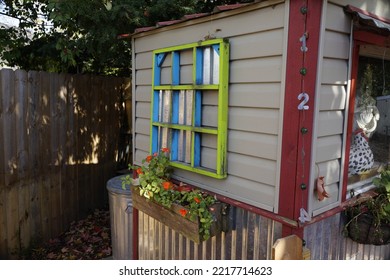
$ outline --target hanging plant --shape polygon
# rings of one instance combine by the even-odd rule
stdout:
[[[366,244],[382,245],[390,243],[390,170],[386,170],[381,172],[380,176],[374,179],[373,182],[376,187],[372,195],[366,196],[360,196],[356,198],[356,203],[346,208],[345,213],[348,220],[344,227],[344,234],[359,243]]]

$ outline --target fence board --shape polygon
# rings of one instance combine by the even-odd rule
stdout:
[[[61,114],[63,107],[62,101],[60,95],[62,85],[60,85],[59,81],[61,74],[50,73],[50,103],[50,120],[49,124],[50,128],[50,142],[51,140],[50,149],[51,174],[50,189],[50,200],[51,204],[50,215],[52,235],[56,236],[60,234],[62,229],[61,224],[61,214],[62,210],[61,195],[61,148],[60,146]]]
[[[52,174],[51,165],[51,157],[50,153],[51,149],[50,120],[50,86],[51,82],[49,73],[40,73],[39,79],[40,81],[39,85],[40,95],[38,106],[38,109],[40,113],[39,140],[38,148],[40,152],[39,169],[40,174],[43,175],[41,183],[40,193],[41,199],[42,234],[43,239],[46,240],[52,236],[51,221],[51,203],[50,198],[51,194],[50,189],[50,174]]]
[[[115,165],[120,124],[121,96],[130,79],[124,78],[94,77],[86,75],[52,74],[43,72],[1,69],[0,74],[0,259],[9,258],[17,258],[20,251],[35,243],[54,237],[69,226],[71,221],[84,217],[90,210],[107,205],[106,181],[116,175]]]
[[[8,69],[2,72],[1,79],[1,90],[3,93],[2,97],[3,101],[2,108],[3,106],[3,134],[2,132],[3,140],[3,147],[4,157],[0,160],[3,161],[4,167],[3,171],[5,183],[5,186],[9,186],[17,181],[16,163],[16,157],[17,153],[16,146],[16,114],[15,109],[14,86],[14,72]]]
[[[65,174],[66,178],[65,180],[68,188],[68,192],[67,194],[69,198],[68,203],[66,206],[68,210],[68,215],[71,215],[67,219],[71,220],[78,216],[79,210],[78,204],[77,179],[76,181],[77,170],[76,157],[77,137],[77,133],[76,118],[74,112],[76,103],[75,100],[76,99],[74,85],[74,76],[68,75],[68,103],[66,115],[67,123],[67,138],[66,147],[67,153],[65,162],[66,170]]]
[[[17,151],[16,158],[16,164],[17,172],[19,179],[23,179],[26,177],[27,173],[28,156],[27,149],[27,127],[26,123],[27,107],[27,103],[28,101],[26,97],[27,93],[27,74],[25,71],[17,70],[15,73],[15,117],[16,125],[15,123],[16,143],[16,147]]]
[[[24,183],[21,183],[18,189],[18,202],[19,210],[18,208],[19,218],[18,234],[19,236],[19,248],[28,248],[30,241],[31,236],[33,233],[31,229],[31,221],[33,217],[29,215],[31,206],[30,199],[30,186]]]
[[[7,218],[6,211],[0,211],[0,259],[2,259],[2,256],[7,256],[8,254],[7,234],[6,230],[7,226]],[[6,193],[4,188],[0,188],[0,209],[5,209],[6,203],[5,193]]]
[[[1,145],[0,146],[0,192],[5,185],[5,153],[4,148],[5,150],[5,145],[3,144]],[[4,125],[5,121],[4,119],[5,113],[4,104],[2,96],[0,96],[0,143],[4,143],[5,132]],[[6,80],[4,77],[6,72],[0,72],[0,88],[1,92],[5,91],[5,87],[4,82],[5,84]],[[1,197],[0,200],[1,202]],[[0,249],[1,251],[1,246]]]
[[[28,102],[26,119],[27,127],[27,136],[28,134],[27,143],[28,154],[29,162],[27,176],[30,179],[28,184],[30,192],[30,204],[29,213],[31,235],[29,241],[35,242],[41,238],[42,234],[42,229],[41,225],[42,221],[40,207],[41,200],[40,191],[40,185],[39,154],[39,137],[39,123],[40,117],[38,113],[39,91],[39,72],[33,71],[28,73],[28,81],[27,98]]]
[[[62,231],[66,229],[66,225],[69,225],[71,221],[71,216],[70,209],[71,200],[67,193],[69,193],[70,187],[66,180],[67,167],[66,160],[69,154],[68,137],[69,125],[68,127],[69,105],[69,81],[70,75],[64,74],[60,74],[58,83],[59,87],[59,99],[61,103],[61,108],[59,120],[59,146],[60,148],[59,153],[60,175],[60,203],[61,207],[60,212],[60,230]]]
[[[13,186],[15,187],[10,188],[6,195],[5,211],[7,214],[7,221],[6,225],[7,237],[7,243],[9,250],[9,258],[16,259],[18,254],[18,249],[20,248],[19,231],[19,198],[18,193],[19,195],[19,190],[18,186]]]

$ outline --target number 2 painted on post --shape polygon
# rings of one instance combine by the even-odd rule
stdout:
[[[301,100],[301,102],[298,106],[298,110],[308,110],[310,106],[306,105],[309,100],[309,95],[306,93],[300,93],[298,96],[298,100]]]

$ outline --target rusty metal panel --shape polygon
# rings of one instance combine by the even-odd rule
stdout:
[[[221,233],[199,244],[192,241],[167,227],[158,221],[139,211],[139,259],[150,260],[206,260],[210,259],[233,260],[237,259],[242,260],[260,260],[271,259],[272,255],[272,246],[275,240],[281,237],[281,224],[270,219],[255,214],[239,208],[232,207],[229,216],[230,231]]]
[[[311,251],[311,259],[318,260],[383,260],[390,259],[390,244],[380,246],[361,244],[355,242],[350,239],[343,236],[342,231],[343,226],[345,223],[343,220],[343,215],[340,213],[305,227],[304,234],[304,239],[306,242],[306,247]]]

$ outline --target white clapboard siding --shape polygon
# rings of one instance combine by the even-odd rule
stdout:
[[[228,125],[229,129],[236,130],[256,132],[268,134],[278,134],[279,120],[279,110],[270,109],[244,108],[234,107],[229,110],[229,121]]]
[[[206,148],[208,147],[202,147],[201,152],[201,166],[207,168],[216,170],[216,162],[217,156],[216,149]]]
[[[319,137],[323,136],[339,134],[342,134],[343,130],[343,122],[344,120],[342,111],[324,111],[319,113],[319,116],[317,124],[318,124],[318,135]]]
[[[151,93],[152,89],[151,85],[139,85],[141,86],[137,86],[136,89],[134,96],[135,102],[140,102],[138,101],[145,102],[151,102]]]
[[[326,31],[324,35],[324,57],[328,57],[331,58],[348,60],[349,56],[349,47],[350,41],[349,34],[342,33],[333,31]]]
[[[320,100],[319,109],[321,111],[332,110],[344,110],[346,105],[347,92],[347,88],[346,85],[322,85],[320,91],[319,96]]]
[[[150,69],[153,64],[153,56],[149,54],[151,53],[149,52],[141,52],[135,54],[135,59],[137,63],[136,68],[140,70],[143,69]]]
[[[278,136],[274,135],[254,133],[255,132],[247,132],[232,130],[229,134],[228,150],[235,153],[247,155],[252,155],[261,158],[273,160],[277,161],[278,141]]]
[[[175,177],[180,180],[267,210],[275,211],[278,201],[278,166],[280,165],[281,127],[282,108],[284,91],[283,78],[286,42],[285,28],[287,7],[283,1],[271,1],[254,4],[255,9],[242,9],[213,15],[212,20],[200,19],[146,33],[142,33],[134,37],[133,51],[136,52],[133,73],[135,81],[134,87],[135,91],[134,107],[135,115],[135,127],[134,164],[141,164],[142,160],[148,153],[150,122],[150,102],[152,71],[152,50],[199,41],[218,30],[214,35],[218,38],[227,38],[230,43],[228,131],[227,178],[220,180],[179,169],[175,169]],[[209,91],[203,93],[202,125],[216,127],[218,95]],[[202,167],[215,169],[216,145],[216,137],[212,135],[202,135]],[[181,83],[192,83],[192,52],[186,52],[180,57],[181,71]],[[171,63],[170,57],[163,64],[162,77],[163,83],[169,83],[171,78],[169,71]]]
[[[269,185],[231,174],[230,173],[227,180],[225,181],[214,179],[210,177],[204,177],[200,183],[197,175],[183,170],[177,170],[175,173],[175,177],[188,183],[197,185],[207,189],[207,188],[214,192],[231,198],[250,205],[255,205],[269,211],[275,211],[273,202],[275,199],[275,188],[273,185]],[[211,190],[209,186],[213,186]],[[230,152],[228,156],[230,158]],[[230,162],[229,158],[228,162]]]
[[[315,124],[316,128],[315,132],[313,145],[314,153],[314,164],[312,167],[312,189],[315,189],[315,184],[317,176],[324,176],[325,183],[325,187],[330,197],[318,202],[314,190],[309,202],[311,214],[315,216],[338,205],[341,201],[341,191],[342,185],[340,181],[341,175],[341,164],[343,153],[343,134],[345,119],[344,120],[346,105],[349,68],[351,20],[344,12],[343,7],[329,2],[325,4],[324,9],[326,16],[322,18],[323,23],[322,42],[319,61],[320,80],[318,86]]]
[[[280,104],[281,92],[281,84],[277,82],[275,83],[253,83],[232,84],[229,89],[229,103],[235,106],[240,107],[269,108],[279,108]]]
[[[137,102],[136,111],[136,116],[140,118],[144,118],[145,119],[150,118],[150,112],[151,114],[150,107],[150,103],[144,102]]]
[[[218,113],[217,108],[218,110],[217,106],[203,106],[202,109],[202,125],[205,126],[213,127],[217,127],[218,123],[217,114]]]
[[[320,201],[319,201],[317,196],[316,193],[312,193],[312,195],[311,199],[312,199],[314,203],[313,202],[314,209],[320,209],[329,205],[333,205],[335,206],[339,205],[338,201],[339,195],[339,184],[337,183],[330,184],[326,182],[325,181],[326,185],[325,189],[329,196],[329,198],[326,198],[326,206],[324,206],[324,200]],[[314,211],[313,215],[317,215],[321,213],[323,211],[314,210]]]
[[[282,69],[282,56],[275,56],[273,57],[257,58],[242,60],[232,61],[230,69],[230,82],[234,83],[267,82],[280,82],[282,77],[281,73]]]
[[[349,34],[351,29],[351,22],[345,14],[343,10],[343,5],[336,2],[341,2],[339,1],[334,1],[332,0],[327,4],[326,9],[326,16],[322,17],[326,20],[326,30],[329,30]]]
[[[261,32],[284,28],[286,18],[284,1],[271,1],[275,3],[274,5],[257,10],[252,10],[236,16],[225,17],[222,15],[215,14],[211,21],[209,17],[198,20],[199,24],[192,24],[194,21],[187,22],[187,28],[177,28],[172,32],[170,28],[164,29],[160,29],[151,36],[146,36],[140,35],[140,39],[136,41],[133,49],[136,53],[148,51],[152,51],[157,48],[162,48],[204,40],[206,36],[214,35],[219,38],[228,38]],[[282,3],[277,5],[278,2]]]
[[[164,85],[168,85],[172,83],[172,72],[171,67],[162,67],[161,72],[161,84]]]
[[[216,149],[217,145],[217,137],[216,135],[208,134],[204,134],[202,137],[201,141],[201,145],[204,147],[210,148],[212,149]]]
[[[275,185],[276,173],[276,162],[272,160],[268,160],[249,156],[244,156],[234,153],[230,153],[228,159],[229,159],[228,172],[230,174],[241,177],[251,180],[264,183],[270,185]]]
[[[260,33],[247,34],[245,40],[235,40],[231,42],[231,48],[236,50],[232,54],[230,58],[232,60],[251,58],[258,56],[260,54],[263,56],[279,56],[282,52],[284,31],[282,27],[278,29],[272,30],[264,32],[264,34]]]
[[[325,185],[337,183],[339,182],[339,178],[341,170],[339,169],[341,168],[340,161],[336,159],[337,160],[330,160],[325,162],[317,163],[317,167],[319,171],[320,176],[324,176],[325,184]]]
[[[146,119],[137,117],[135,119],[135,125],[134,130],[136,134],[150,135],[150,119]]]
[[[143,69],[135,71],[137,72],[136,73],[135,79],[136,78],[135,82],[137,86],[142,85],[151,85],[152,79],[152,69]]]
[[[324,58],[322,64],[322,83],[325,84],[329,84],[346,85],[348,81],[348,61],[343,59],[338,59]]]
[[[192,69],[192,65],[184,65],[186,66],[181,66],[180,73],[180,83],[183,84],[192,84],[193,82],[193,76],[192,78],[193,73]]]
[[[341,158],[342,152],[342,136],[338,134],[335,135],[327,136],[326,136],[318,138],[316,158],[317,162],[323,162],[327,161]]]
[[[140,149],[146,151],[150,150],[149,149],[149,139],[150,141],[149,135],[145,135],[143,134],[137,133],[134,141],[136,146]]]

